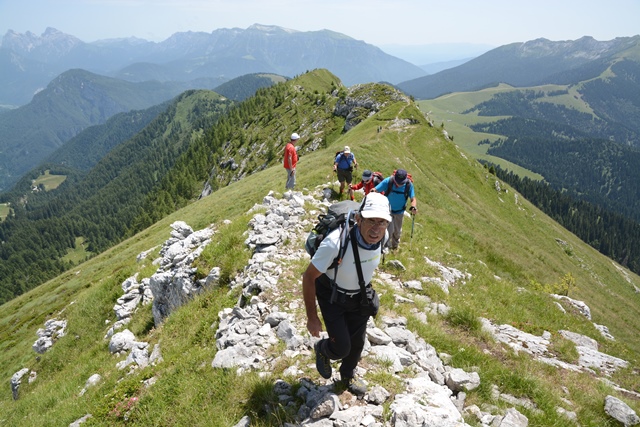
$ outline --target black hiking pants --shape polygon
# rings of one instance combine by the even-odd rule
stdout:
[[[342,360],[339,370],[342,379],[354,377],[356,368],[361,356],[365,341],[366,328],[369,316],[360,314],[361,296],[359,292],[352,296],[338,292],[336,301],[330,302],[332,291],[327,275],[323,274],[316,281],[316,296],[323,317],[324,323],[329,339],[322,339],[318,347],[323,354],[333,360]]]

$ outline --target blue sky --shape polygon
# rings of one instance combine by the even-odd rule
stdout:
[[[10,29],[22,33],[29,31],[39,35],[49,26],[88,42],[102,39],[134,36],[153,41],[162,41],[175,32],[190,31],[210,32],[219,28],[245,28],[256,23],[279,26],[301,31],[329,29],[383,48],[388,51],[409,45],[419,46],[472,45],[495,47],[515,42],[522,42],[542,37],[551,40],[574,40],[586,35],[602,40],[640,34],[640,0],[536,0],[447,0],[284,0],[0,0],[0,36]]]

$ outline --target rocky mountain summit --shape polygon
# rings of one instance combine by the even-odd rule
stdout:
[[[420,322],[427,323],[431,317],[445,315],[449,308],[418,293],[423,287],[437,286],[446,292],[452,286],[464,286],[469,274],[425,258],[423,262],[433,265],[440,275],[407,281],[399,280],[394,274],[379,272],[373,282],[381,294],[393,294],[393,306],[383,306],[380,315],[369,322],[365,349],[357,373],[365,379],[380,371],[389,372],[404,385],[402,391],[394,393],[368,379],[368,393],[359,397],[338,390],[333,384],[337,378],[321,379],[315,370],[312,350],[315,339],[307,334],[303,303],[300,296],[301,278],[291,277],[290,267],[295,261],[308,260],[303,241],[315,217],[330,204],[326,188],[319,187],[310,196],[299,192],[286,192],[281,199],[272,192],[250,210],[252,215],[245,243],[252,251],[251,259],[243,271],[232,281],[230,291],[240,291],[237,303],[220,311],[217,322],[211,326],[211,333],[215,334],[217,351],[211,363],[212,369],[233,369],[241,375],[252,370],[271,376],[276,366],[288,366],[282,373],[274,376],[273,391],[295,421],[284,426],[429,426],[456,427],[469,426],[464,418],[483,426],[500,427],[526,427],[529,421],[522,411],[540,411],[532,400],[503,393],[497,384],[491,385],[493,400],[509,404],[506,412],[495,406],[479,407],[466,401],[468,394],[482,383],[482,371],[479,367],[466,370],[451,366],[451,356],[439,351],[410,329],[408,319],[397,314],[394,307],[407,306]],[[158,257],[153,262],[158,268],[155,274],[139,281],[136,274],[122,282],[123,295],[113,304],[118,322],[107,326],[105,339],[112,354],[127,358],[117,362],[117,369],[133,372],[151,365],[163,366],[159,343],[149,352],[150,344],[138,340],[126,327],[140,305],[152,303],[155,327],[161,327],[163,320],[195,295],[219,285],[220,268],[214,267],[205,278],[196,279],[193,262],[216,235],[214,225],[195,232],[185,222],[177,221],[172,224],[171,236],[160,248]],[[562,370],[591,369],[595,376],[625,366],[626,362],[598,352],[590,338],[566,330],[566,337],[585,347],[585,362],[575,366],[560,362],[546,352],[547,338],[525,333],[509,325],[495,325],[488,319],[483,319],[484,327],[500,342]],[[619,399],[609,395],[603,405],[608,415],[626,425],[640,424],[639,416]],[[38,335],[51,337],[51,346],[58,339],[70,339],[58,331],[65,320],[63,312],[47,322],[53,331]],[[29,381],[36,380],[35,373],[25,368],[15,373],[11,383],[14,399],[18,398],[21,378],[29,373]],[[577,420],[572,408],[571,396],[567,395],[563,406],[556,411],[569,419]],[[79,395],[102,380],[99,374],[89,377]],[[250,426],[252,420],[246,415],[234,427]],[[154,253],[157,247],[137,255],[139,262]],[[76,427],[93,416],[88,414],[71,424]],[[144,385],[151,388],[157,379],[151,377]],[[574,300],[573,305],[588,309],[584,303]]]

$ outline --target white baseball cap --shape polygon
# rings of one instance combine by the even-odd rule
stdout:
[[[300,139],[300,137],[297,133],[293,133],[291,136],[291,140],[296,140]]]
[[[391,220],[390,205],[387,197],[379,193],[369,193],[362,202],[360,209],[360,215],[364,218],[379,218],[390,222]]]

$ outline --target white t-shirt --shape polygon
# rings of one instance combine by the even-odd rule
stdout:
[[[314,266],[322,273],[326,273],[329,278],[333,279],[335,273],[334,269],[328,269],[338,254],[340,246],[341,229],[338,228],[325,237],[320,245],[311,261]],[[360,290],[353,252],[351,244],[358,244],[350,239],[349,244],[345,252],[342,262],[337,270],[336,282],[339,287],[348,291],[358,291]],[[374,272],[381,260],[381,246],[374,250],[368,250],[358,246],[358,251],[362,268],[362,273],[366,284],[370,283],[373,276]]]

